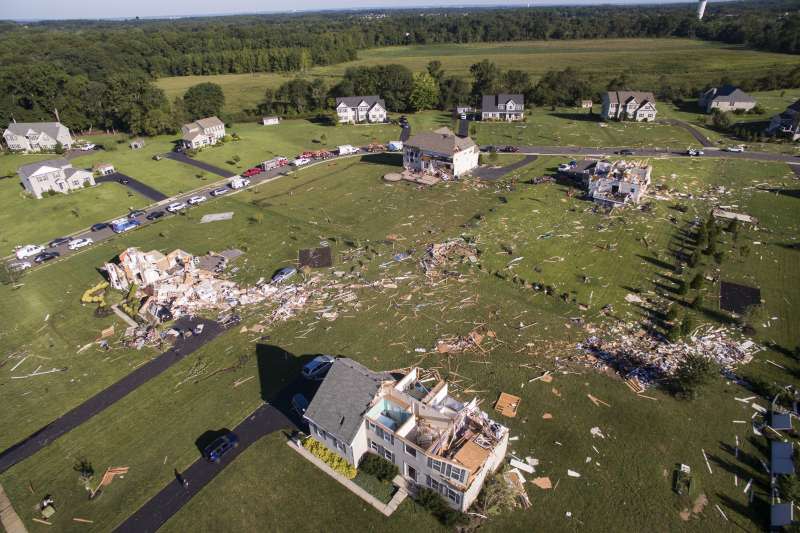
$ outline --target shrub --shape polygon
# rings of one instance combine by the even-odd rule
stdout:
[[[458,523],[465,521],[465,516],[461,513],[451,508],[437,492],[427,488],[422,488],[418,491],[417,500],[420,505],[427,510],[444,525],[448,526],[452,526]]]
[[[373,476],[382,481],[390,481],[399,474],[399,470],[396,465],[381,457],[373,453],[366,453],[363,457],[359,465],[359,469],[365,473]]]
[[[335,471],[348,479],[353,479],[357,474],[356,469],[340,456],[315,439],[309,437],[304,440],[302,444],[304,448],[323,461]]]
[[[709,359],[701,355],[690,355],[680,362],[676,370],[675,379],[680,390],[680,395],[686,398],[695,398],[700,387],[708,383],[718,372],[718,367]]]
[[[703,281],[703,276],[699,273],[694,276],[694,277],[691,282],[690,285],[692,289],[699,289],[702,287]]]

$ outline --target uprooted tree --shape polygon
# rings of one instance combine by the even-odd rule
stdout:
[[[687,399],[695,399],[698,395],[701,388],[709,383],[719,372],[718,366],[711,360],[701,355],[695,354],[689,355],[680,362],[676,370],[674,379],[678,396]]]

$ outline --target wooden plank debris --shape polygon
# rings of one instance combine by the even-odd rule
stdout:
[[[503,392],[502,391],[494,407],[496,411],[500,412],[504,416],[512,418],[516,417],[518,408],[522,398]]]

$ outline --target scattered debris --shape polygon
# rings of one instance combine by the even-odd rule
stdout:
[[[532,480],[531,483],[544,490],[552,489],[552,483],[549,477],[539,477]]]
[[[500,396],[497,401],[494,407],[496,411],[500,412],[504,416],[514,418],[517,414],[517,410],[521,401],[521,398],[504,392],[501,392]]]
[[[595,405],[599,407],[601,404],[608,407],[612,407],[608,403],[602,400],[601,400],[590,394],[587,394],[587,396]]]
[[[576,478],[580,478],[581,476],[581,474],[573,470],[569,469],[567,471],[568,476],[571,477]]]
[[[536,470],[530,465],[521,461],[511,458],[510,463],[512,466],[521,470],[524,472],[532,474]]]
[[[508,484],[514,491],[517,497],[517,501],[522,508],[527,509],[531,507],[531,504],[524,486],[525,481],[521,473],[515,468],[504,473],[503,477]]]
[[[201,218],[200,223],[202,224],[220,221],[229,220],[233,218],[234,212],[226,212],[222,213],[210,214],[205,215]]]
[[[300,268],[307,266],[313,268],[331,267],[333,263],[332,255],[332,251],[330,247],[318,247],[320,248],[308,249],[302,249],[299,251],[298,264]]]
[[[594,437],[599,437],[605,439],[605,435],[602,432],[599,427],[594,427],[590,429],[590,434]]]

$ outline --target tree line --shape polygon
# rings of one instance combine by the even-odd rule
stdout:
[[[704,21],[696,21],[694,5],[562,7],[477,9],[441,9],[405,11],[248,16],[144,21],[81,21],[26,23],[0,22],[0,122],[51,120],[57,108],[62,121],[77,129],[112,128],[136,134],[151,134],[172,131],[184,111],[150,82],[161,76],[265,72],[301,73],[312,66],[333,64],[355,59],[360,49],[392,45],[537,40],[651,37],[687,37],[714,40],[787,53],[800,53],[800,18],[795,0],[765,0],[712,4]],[[432,107],[447,108],[464,101],[466,93],[476,97],[476,84],[434,69],[415,75],[395,64],[351,72],[337,86],[328,88],[316,82],[292,81],[267,96],[261,108],[281,113],[304,113],[326,107],[330,98],[341,94],[380,93],[392,110],[411,110]],[[587,86],[572,84],[565,97],[562,81],[571,81],[562,73],[550,73],[532,88],[523,71],[507,71],[497,86],[526,94],[531,102],[563,102],[587,91]],[[495,81],[493,72],[480,70],[472,75],[490,76],[478,82],[485,89]],[[785,83],[776,73],[776,79],[764,85]]]

